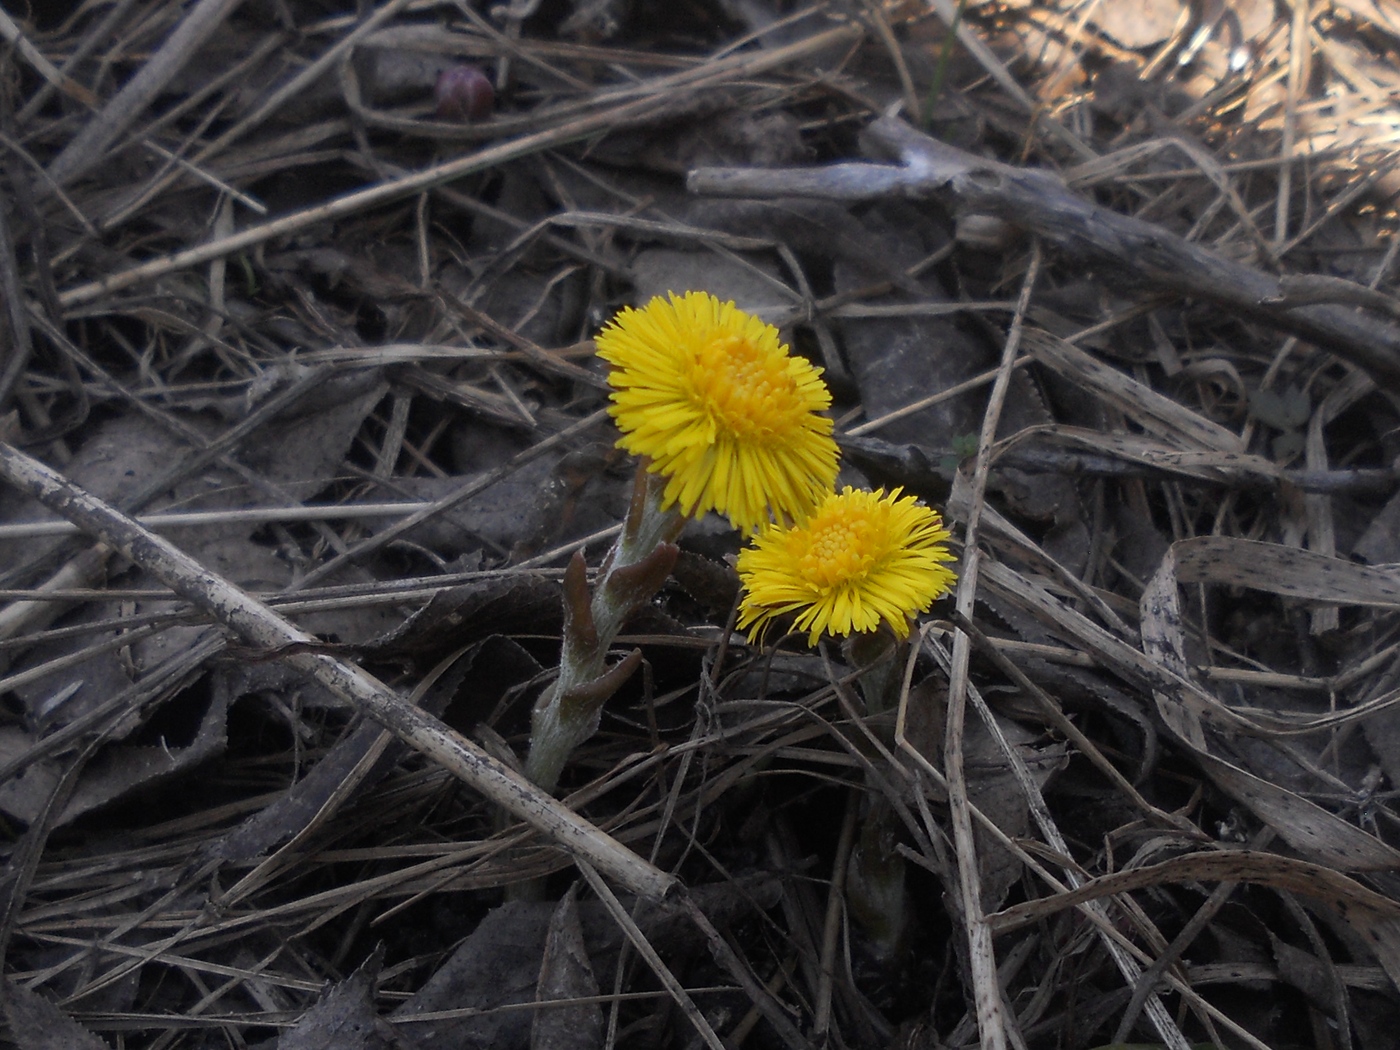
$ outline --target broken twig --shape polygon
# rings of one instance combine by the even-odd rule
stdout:
[[[1061,254],[1096,267],[1117,283],[1201,300],[1319,345],[1371,374],[1379,382],[1400,380],[1400,325],[1338,302],[1335,285],[1329,286],[1332,302],[1296,302],[1288,293],[1293,284],[1192,243],[1156,225],[1102,207],[1071,193],[1054,174],[1000,163],[945,144],[890,116],[875,120],[867,130],[870,140],[899,160],[897,164],[851,162],[810,169],[753,169],[699,168],[690,172],[687,186],[696,194],[738,197],[807,197],[851,201],[897,196],[936,200],[954,213],[992,214],[1038,237]],[[1371,304],[1361,286],[1351,300]]]
[[[283,657],[288,664],[314,677],[318,682],[517,817],[537,827],[575,855],[587,859],[636,894],[654,900],[664,897],[676,884],[674,877],[663,873],[437,719],[410,705],[371,675],[329,655],[294,650]],[[255,646],[275,650],[315,643],[315,639],[178,549],[35,460],[5,444],[0,444],[0,477],[115,548]]]

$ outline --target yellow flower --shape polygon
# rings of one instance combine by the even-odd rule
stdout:
[[[938,514],[911,497],[847,488],[829,494],[809,518],[792,529],[770,524],[738,557],[738,570],[744,589],[737,625],[743,630],[756,625],[760,631],[775,617],[797,611],[795,628],[809,632],[809,644],[814,646],[823,631],[842,636],[875,630],[884,620],[901,640],[908,635],[910,617],[926,609],[956,581],[956,573],[946,564],[956,559],[944,545],[950,535]]]
[[[748,532],[772,520],[799,520],[834,486],[838,456],[830,420],[817,414],[832,403],[819,368],[789,353],[774,327],[702,291],[654,298],[644,309],[625,309],[596,337],[598,355],[612,365],[612,414],[623,435],[617,444],[632,454],[650,457],[649,469],[668,478],[662,506],[678,505],[682,514],[694,517],[712,509],[727,516],[735,527]]]

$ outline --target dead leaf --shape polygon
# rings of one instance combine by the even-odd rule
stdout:
[[[540,970],[540,962],[552,906],[510,901],[490,911],[474,931],[408,1002],[394,1012],[396,1031],[418,1050],[455,1050],[460,1047],[522,1048],[528,1045],[532,1024],[530,1010],[490,1011],[497,1006],[532,1002]],[[421,1021],[412,1020],[415,1015],[449,1010],[482,1010],[481,1014]]]
[[[528,1046],[534,1011],[529,1009],[498,1010],[503,1005],[533,1003],[554,904],[513,901],[493,909],[409,1001],[394,1011],[396,1031],[417,1050],[456,1050],[460,1047],[502,1049]],[[767,873],[719,884],[691,887],[689,899],[717,924],[738,923],[757,909],[775,908],[782,891],[782,880]],[[660,953],[695,950],[695,928],[684,906],[672,902],[640,903],[624,896],[623,904],[634,911],[639,927]],[[615,920],[599,901],[587,901],[578,910],[590,960],[603,987],[612,985],[624,938]],[[482,1011],[464,1016],[415,1021],[415,1015],[451,1010]]]
[[[1179,583],[1210,583],[1242,586],[1297,599],[1400,609],[1400,569],[1383,566],[1367,566],[1293,547],[1233,537],[1202,536],[1175,542],[1176,578]]]
[[[597,997],[600,989],[593,972],[579,919],[576,883],[558,903],[550,920],[536,994],[536,1003],[547,1003],[553,1000]],[[546,1007],[535,1012],[531,1036],[531,1050],[591,1050],[602,1045],[604,1020],[601,1003],[593,1002],[560,1007]]]
[[[123,493],[140,487],[170,466],[171,458],[171,437],[143,414],[128,414],[107,420],[79,448],[63,469],[66,477],[103,500],[114,501]],[[0,521],[11,523],[60,520],[56,516],[9,486],[0,486]],[[12,568],[38,559],[65,541],[53,537],[0,542],[0,564]]]
[[[209,701],[190,740],[173,744],[164,740],[152,745],[115,744],[105,747],[84,767],[78,782],[62,811],[53,817],[54,826],[62,826],[95,809],[108,804],[140,786],[192,768],[224,748],[228,700],[216,694]],[[62,760],[44,758],[31,764],[0,784],[0,809],[15,819],[31,822],[42,809],[62,776]],[[0,727],[0,764],[7,764],[39,745],[41,737],[15,726]],[[174,693],[194,703],[195,697],[190,691],[178,690]]]
[[[961,329],[950,317],[912,315],[842,319],[839,327],[867,423],[908,406],[912,402],[969,380],[991,364],[988,349]],[[982,407],[979,392],[972,391],[923,408],[881,426],[873,435],[891,443],[912,443],[922,448],[934,463],[950,453],[955,437],[978,431]],[[887,271],[891,263],[906,265],[937,247],[926,224],[899,223],[888,207],[885,215],[868,215],[861,236],[865,244],[886,244],[889,254],[880,268]],[[834,271],[838,294],[875,284],[887,275],[861,258],[838,262]],[[872,300],[876,305],[894,308],[915,298],[911,291],[896,291]],[[935,301],[948,299],[946,289],[928,280],[917,298]]]
[[[988,916],[988,924],[997,935],[1084,902],[1153,886],[1197,880],[1246,882],[1280,888],[1327,905],[1367,942],[1396,986],[1400,988],[1400,904],[1325,866],[1275,854],[1243,849],[1193,853],[1144,867],[1122,871],[1088,880],[1076,889],[1016,905]]]
[[[1173,543],[1140,599],[1143,650],[1149,657],[1186,682],[1192,678],[1185,656],[1185,637],[1179,605],[1178,584],[1189,582],[1225,582],[1304,597],[1318,597],[1323,593],[1378,599],[1389,593],[1392,577],[1371,568],[1338,561],[1297,549],[1226,537],[1200,537]],[[1400,851],[1304,798],[1212,754],[1199,708],[1183,702],[1184,692],[1153,689],[1159,712],[1216,785],[1243,805],[1304,855],[1342,871],[1400,869]],[[1289,565],[1297,574],[1279,569]]]
[[[365,719],[318,761],[311,771],[295,782],[285,793],[200,852],[203,857],[234,864],[251,862],[296,836],[304,835],[307,830],[328,817],[327,810],[333,800],[343,801],[347,787],[354,790],[370,786],[389,773],[409,748],[377,723]],[[477,648],[454,661],[440,679],[435,680],[418,706],[439,717],[474,664]],[[215,686],[233,696],[236,688],[225,674]]]
[[[177,483],[166,497],[153,501],[151,508],[214,511],[290,503],[313,496],[337,474],[359,427],[387,388],[373,371],[322,385],[255,431],[241,445],[239,459],[265,481],[265,486],[253,486],[236,470],[212,467]],[[75,666],[47,675],[15,690],[31,722],[50,728],[66,724],[122,690],[169,655],[187,651],[204,627],[175,625],[155,636],[136,640],[125,654],[110,649]],[[189,453],[180,442],[141,416],[142,423],[105,430],[70,478],[79,482],[90,474],[101,480],[94,494],[118,496],[143,486]],[[260,525],[232,520],[172,531],[171,541],[222,577],[247,588],[276,589],[291,581],[291,565],[275,551],[250,539]],[[107,640],[117,641],[124,629],[109,629],[89,635],[35,646],[11,669],[18,672]],[[171,601],[92,603],[84,608],[82,618],[116,620],[171,610]],[[48,709],[53,697],[79,682],[60,707]],[[139,587],[152,585],[141,573],[127,582]]]
[[[1400,869],[1400,853],[1377,838],[1297,794],[1254,775],[1237,766],[1204,752],[1197,752],[1195,758],[1214,783],[1277,832],[1291,846],[1310,859],[1340,871],[1379,871]]]
[[[380,659],[408,653],[438,653],[484,637],[519,632],[559,632],[562,621],[561,591],[558,583],[529,575],[512,574],[439,590],[421,609],[408,616],[395,630],[361,647],[366,656]]]
[[[1385,506],[1373,519],[1353,548],[1354,555],[1373,565],[1400,562],[1400,494],[1391,497]]]
[[[3,984],[3,1006],[11,1037],[21,1050],[110,1050],[109,1044],[80,1025],[44,996],[6,978]]]
[[[640,252],[630,268],[637,304],[644,304],[655,296],[664,296],[671,292],[679,294],[694,290],[704,290],[724,301],[733,301],[740,309],[761,317],[770,318],[790,308],[795,300],[792,294],[783,295],[783,284],[771,253],[750,253],[720,254],[709,251],[684,251],[667,248],[655,248]]]
[[[966,786],[969,800],[995,823],[1002,832],[1012,838],[1024,837],[1031,828],[1029,804],[1016,777],[993,736],[981,720],[970,718],[963,732]],[[1021,876],[1022,862],[979,825],[975,829],[983,908],[996,908]],[[999,729],[1026,762],[1037,785],[1043,788],[1067,760],[1066,744],[1040,740],[1040,735],[1003,716],[995,715]]]
[[[1108,365],[1063,339],[1041,330],[1027,328],[1022,337],[1026,351],[1073,382],[1080,385],[1148,431],[1178,448],[1238,453],[1244,451],[1239,435],[1159,393],[1125,373]]]
[[[1010,838],[1024,837],[1031,829],[1030,806],[1022,787],[993,733],[981,719],[969,718],[964,728],[963,745],[965,785],[969,801]],[[946,681],[939,676],[930,676],[911,688],[906,709],[906,738],[934,768],[942,770],[946,711]],[[1037,787],[1043,789],[1067,763],[1068,749],[1064,743],[1053,741],[996,711],[991,711],[999,732],[1025,763]],[[985,908],[996,907],[1021,875],[1022,862],[979,823],[975,825],[979,878]],[[947,802],[941,790],[926,782],[921,789],[938,802]]]
[[[277,1044],[277,1050],[388,1050],[399,1043],[390,1025],[379,1017],[374,1006],[374,995],[384,951],[382,946],[349,977],[329,987],[315,1004],[303,1014],[294,1028],[282,1035]]]
[[[413,527],[403,538],[446,557],[485,550],[497,555],[518,548],[534,549],[607,528],[625,515],[625,481],[601,474],[601,462],[596,472],[580,477],[563,455],[542,456],[497,481],[481,495]],[[435,501],[477,480],[480,474],[440,478],[391,478],[377,485],[371,499]],[[391,518],[366,523],[372,534],[396,524]]]

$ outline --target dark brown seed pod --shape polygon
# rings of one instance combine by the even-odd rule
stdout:
[[[435,88],[435,113],[438,118],[466,122],[477,122],[491,118],[494,104],[494,89],[488,78],[478,67],[462,63],[440,72]]]

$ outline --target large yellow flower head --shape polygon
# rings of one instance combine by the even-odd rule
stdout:
[[[841,636],[876,630],[883,620],[901,640],[908,635],[910,618],[949,590],[957,577],[948,564],[956,559],[943,543],[951,536],[937,513],[910,497],[847,488],[829,494],[808,519],[793,528],[772,525],[759,532],[752,545],[739,553],[738,570],[744,589],[737,626],[762,628],[775,617],[796,611],[795,628],[809,632],[809,644],[814,646],[823,632]]]
[[[832,403],[819,368],[789,353],[774,327],[704,292],[653,298],[643,309],[624,308],[596,337],[597,353],[612,365],[612,414],[623,435],[618,444],[632,454],[650,457],[649,469],[668,478],[663,505],[677,505],[685,516],[696,516],[712,509],[727,516],[735,527],[748,532],[771,521],[801,520],[834,485],[838,455],[830,420],[818,414]]]

